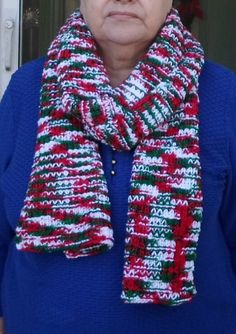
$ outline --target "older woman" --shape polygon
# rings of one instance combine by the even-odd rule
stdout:
[[[7,334],[71,333],[75,334],[96,333],[199,333],[230,334],[236,331],[236,213],[235,204],[236,176],[236,115],[234,111],[236,98],[236,80],[233,74],[219,66],[209,62],[204,63],[202,47],[183,26],[170,0],[82,0],[80,9],[73,13],[52,43],[46,59],[40,59],[24,66],[13,76],[2,102],[0,116],[0,225],[0,238],[2,285],[2,323]]]

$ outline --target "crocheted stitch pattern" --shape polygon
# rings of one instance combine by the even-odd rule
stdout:
[[[98,142],[104,143],[119,151],[135,149],[132,171],[124,255],[124,267],[121,298],[128,303],[155,303],[169,305],[177,305],[190,300],[196,292],[193,275],[196,252],[202,217],[202,199],[198,129],[198,79],[203,63],[203,52],[201,46],[183,26],[174,8],[168,16],[165,24],[144,57],[140,60],[128,78],[118,87],[112,88],[102,60],[98,52],[95,40],[85,23],[79,11],[75,12],[63,27],[49,49],[47,61],[44,68],[36,149],[29,185],[16,232],[16,243],[19,250],[38,252],[63,251],[69,259],[98,254],[110,249],[114,242],[110,211],[110,201],[98,146]]]

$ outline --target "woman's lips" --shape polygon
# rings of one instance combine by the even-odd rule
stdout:
[[[109,17],[121,20],[132,19],[138,19],[138,16],[137,15],[133,13],[127,12],[126,12],[113,11],[109,13],[108,17]]]

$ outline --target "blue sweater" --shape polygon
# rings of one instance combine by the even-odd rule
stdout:
[[[61,252],[40,254],[18,251],[15,245],[14,232],[20,213],[26,191],[33,160],[37,129],[40,82],[44,59],[39,59],[24,66],[16,72],[11,81],[0,106],[0,265],[2,313],[5,321],[6,334],[100,334],[117,333],[194,334],[236,334],[236,78],[230,71],[207,61],[200,79],[200,140],[204,201],[204,217],[197,252],[197,257],[194,275],[197,293],[191,302],[172,307],[153,304],[125,304],[120,300],[129,180],[131,174],[132,152],[114,152],[104,144],[100,146],[112,207],[112,222],[114,230],[115,246],[109,251],[99,255],[69,260]],[[111,175],[112,159],[116,160],[115,175]]]

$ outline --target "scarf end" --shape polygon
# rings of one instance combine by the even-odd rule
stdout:
[[[122,292],[120,296],[124,303],[137,304],[143,304],[147,303],[152,304],[158,304],[168,306],[176,306],[182,304],[186,302],[190,302],[197,293],[196,287],[193,279],[188,280],[188,282],[183,282],[177,286],[173,282],[171,283],[164,282],[159,279],[152,280],[151,282],[142,280],[132,277],[124,277],[122,284]]]
[[[91,232],[87,234],[80,231],[71,238],[70,234],[66,235],[52,236],[48,236],[40,237],[32,234],[26,235],[25,231],[19,227],[16,230],[16,246],[17,250],[22,251],[26,251],[36,253],[44,253],[42,252],[50,253],[58,251],[62,251],[68,259],[74,259],[80,257],[95,255],[105,252],[111,249],[114,245],[113,230],[108,226],[103,226],[95,231]]]
[[[126,304],[157,304],[167,306],[177,306],[187,302],[191,302],[193,298],[197,293],[195,286],[193,290],[190,294],[190,292],[184,292],[176,293],[172,291],[164,292],[157,291],[153,292],[147,292],[140,294],[136,292],[132,291],[122,291],[121,296],[120,296],[122,301]]]

